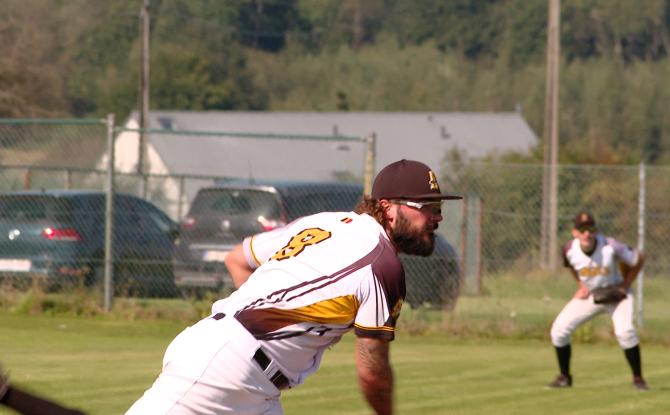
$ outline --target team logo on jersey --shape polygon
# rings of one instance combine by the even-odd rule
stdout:
[[[279,261],[294,257],[300,254],[305,248],[305,247],[317,244],[331,237],[331,233],[319,228],[310,228],[302,231],[291,238],[287,244],[273,255],[270,259]]]
[[[609,275],[610,271],[609,267],[601,267],[597,266],[595,267],[587,267],[583,268],[578,271],[579,276],[588,278],[603,275]]]
[[[440,192],[439,184],[438,184],[436,176],[432,170],[429,170],[428,175],[429,173],[429,180],[430,190],[436,190],[436,191]]]

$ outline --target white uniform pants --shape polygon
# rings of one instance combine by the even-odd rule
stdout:
[[[279,415],[283,413],[279,400],[279,390],[272,384],[267,376],[252,357],[261,344],[232,316],[218,320],[206,318],[181,332],[170,344],[165,353],[162,372],[149,390],[127,411],[125,415],[159,415],[252,414]]]
[[[639,340],[633,322],[633,318],[634,302],[632,293],[628,292],[627,297],[616,304],[594,304],[592,294],[586,299],[578,299],[574,298],[566,304],[553,323],[551,330],[551,336],[553,345],[557,347],[563,347],[570,343],[572,333],[581,325],[601,313],[608,313],[613,323],[615,335],[621,348],[626,349],[633,347],[639,344]]]

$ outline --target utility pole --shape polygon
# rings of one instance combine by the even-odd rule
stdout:
[[[353,45],[353,49],[357,50],[361,47],[363,40],[363,19],[360,0],[354,0],[353,7]]]
[[[373,182],[375,166],[376,162],[376,133],[372,133],[363,139],[366,145],[366,153],[364,169],[364,195],[370,196]]]
[[[256,8],[255,30],[253,44],[254,49],[258,49],[259,45],[259,41],[261,34],[261,22],[264,6],[263,0],[255,0]]]
[[[560,45],[560,0],[549,0],[549,11],[547,37],[547,63],[545,101],[544,148],[543,194],[541,238],[541,255],[542,265],[551,271],[555,271],[557,266],[557,200],[558,178],[557,170],[558,166],[558,143],[559,85]]]
[[[141,84],[140,82],[141,96],[140,125],[141,131],[139,137],[137,172],[140,175],[142,186],[141,192],[143,197],[146,193],[146,181],[144,177],[144,172],[148,173],[146,163],[147,134],[146,131],[149,127],[149,95],[150,87],[149,76],[150,72],[149,63],[149,35],[150,31],[149,6],[149,0],[143,0],[143,4],[141,12],[142,22],[142,37],[141,60]]]

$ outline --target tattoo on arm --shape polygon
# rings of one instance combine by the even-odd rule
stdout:
[[[357,342],[356,359],[360,386],[365,397],[377,414],[391,414],[393,405],[393,374],[389,359],[389,342],[375,339],[359,338]]]

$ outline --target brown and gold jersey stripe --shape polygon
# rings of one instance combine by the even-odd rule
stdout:
[[[351,325],[355,317],[359,305],[357,300],[352,294],[319,302],[303,307],[292,309],[267,308],[261,309],[251,309],[238,313],[237,318],[251,334],[260,339],[270,332],[274,332],[287,326],[302,323],[313,323],[317,325],[338,325],[345,328]]]

